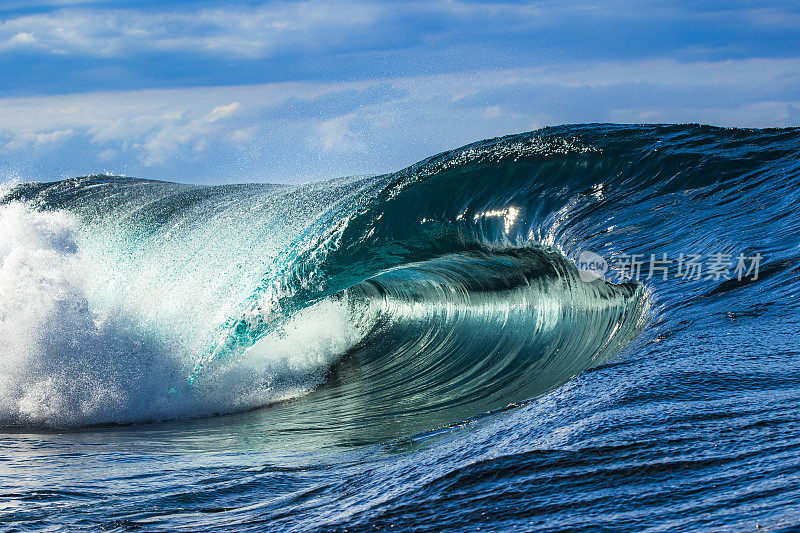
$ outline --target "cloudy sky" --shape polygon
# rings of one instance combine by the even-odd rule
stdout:
[[[800,4],[796,0],[747,2],[735,0],[609,1],[485,2],[433,1],[389,2],[341,1],[294,2],[141,0],[0,0],[0,178],[50,180],[98,172],[199,183],[224,183],[248,181],[295,182],[396,170],[432,154],[473,141],[557,124],[591,122],[697,122],[726,126],[763,127],[800,125]]]

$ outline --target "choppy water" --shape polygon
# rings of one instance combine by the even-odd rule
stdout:
[[[206,187],[111,177],[19,184],[0,192],[0,517],[7,528],[248,530],[517,529],[792,529],[800,526],[798,507],[800,368],[797,297],[800,287],[800,129],[743,130],[690,126],[586,126],[561,127],[481,142],[433,157],[394,174],[294,186],[252,185]],[[589,251],[610,266],[598,280],[581,271]],[[633,255],[643,260],[640,277],[625,267]],[[649,276],[654,257],[667,261]]]

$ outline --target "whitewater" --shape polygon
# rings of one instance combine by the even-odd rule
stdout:
[[[7,184],[0,191],[0,522],[12,529],[69,524],[70,529],[146,530],[208,529],[365,530],[410,526],[420,530],[601,529],[790,529],[796,526],[800,388],[798,348],[800,129],[741,130],[692,125],[634,126],[576,124],[481,141],[385,175],[334,179],[296,186],[267,184],[201,186],[109,176]],[[758,275],[688,277],[672,264],[659,275],[632,277],[614,265],[631,257],[759,257]],[[609,265],[595,277],[582,270],[586,252]]]

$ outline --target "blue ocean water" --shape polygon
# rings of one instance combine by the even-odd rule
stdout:
[[[749,130],[688,126],[579,125],[559,127],[479,142],[426,160],[397,173],[292,186],[274,185],[197,186],[102,176],[8,186],[0,195],[0,523],[6,529],[319,531],[434,530],[794,530],[800,526],[800,421],[798,294],[800,290],[800,129]],[[586,257],[599,258],[599,271],[585,272]]]

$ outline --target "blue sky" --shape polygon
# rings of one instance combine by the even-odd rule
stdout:
[[[283,2],[0,0],[0,178],[49,180],[101,172],[198,183],[223,183],[249,181],[300,182],[345,175],[376,173],[399,169],[424,157],[480,139],[565,123],[598,122],[698,122],[726,126],[764,127],[800,125],[800,2],[672,1],[457,2],[453,1],[383,2],[345,1]]]

